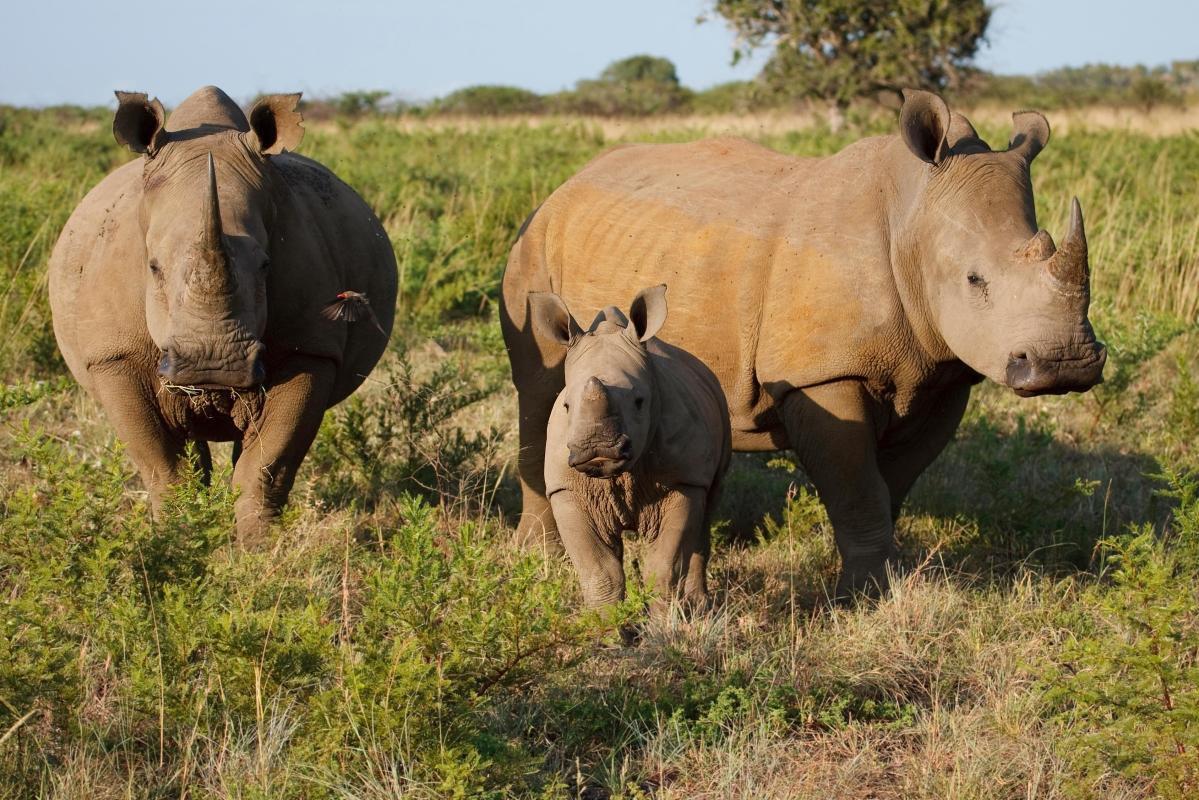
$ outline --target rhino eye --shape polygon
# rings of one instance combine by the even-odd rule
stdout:
[[[968,273],[967,280],[970,285],[976,287],[985,287],[987,283],[983,277],[974,271]]]
[[[563,405],[564,410],[568,413],[569,413],[570,407],[568,402],[564,402]]]
[[[161,278],[161,268],[159,262],[155,259],[151,259],[148,264],[149,271],[155,278]]]
[[[643,407],[644,401],[644,397],[636,397],[634,400],[635,409],[639,410]]]
[[[260,271],[264,273],[268,271],[271,263],[269,258],[264,258],[260,266]]]

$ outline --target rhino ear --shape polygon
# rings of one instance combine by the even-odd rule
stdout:
[[[118,106],[113,121],[113,133],[117,142],[134,152],[152,156],[165,142],[166,135],[164,130],[165,116],[164,108],[158,99],[149,99],[146,93],[116,91]]]
[[[294,151],[303,139],[304,131],[301,113],[296,109],[302,93],[266,95],[258,99],[249,112],[250,136],[257,149],[264,155],[276,155],[286,151]]]
[[[1050,128],[1047,120],[1041,113],[1034,111],[1021,111],[1013,114],[1013,134],[1007,151],[1016,153],[1022,156],[1026,162],[1031,162],[1050,140]]]
[[[656,286],[641,290],[631,303],[629,316],[631,324],[630,328],[626,329],[631,331],[639,341],[644,342],[655,336],[666,321],[667,313],[667,306],[665,296],[667,287],[664,283]]]
[[[564,346],[570,346],[578,336],[582,335],[582,330],[571,314],[562,298],[554,292],[529,292],[528,300],[533,330],[539,336]]]
[[[903,90],[904,101],[901,111],[900,127],[902,136],[910,151],[920,159],[931,164],[939,164],[948,154],[947,137],[951,122],[950,112],[944,100],[935,94],[920,90]]]

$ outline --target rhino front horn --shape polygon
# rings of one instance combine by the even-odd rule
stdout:
[[[1063,283],[1079,286],[1086,286],[1089,279],[1088,249],[1081,208],[1076,196],[1072,201],[1071,216],[1068,232],[1057,251],[1048,262],[1048,269],[1053,277]]]
[[[198,247],[201,259],[193,270],[189,283],[192,288],[203,292],[221,295],[230,293],[234,288],[223,243],[220,210],[214,158],[208,153],[206,194],[201,211],[201,227]]]
[[[210,152],[207,159],[207,178],[206,185],[207,191],[201,217],[202,226],[201,231],[201,245],[206,252],[217,252],[222,250],[221,235],[222,236],[220,210],[214,159]]]

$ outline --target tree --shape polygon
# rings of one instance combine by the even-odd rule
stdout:
[[[561,93],[554,100],[554,105],[559,110],[571,113],[611,116],[640,116],[680,110],[690,101],[693,92],[680,85],[675,66],[669,59],[647,55],[635,55],[612,63],[602,72],[598,79],[578,81],[574,91]]]
[[[543,110],[544,103],[541,97],[532,91],[516,87],[500,85],[476,85],[460,89],[437,101],[432,106],[433,110],[441,113],[471,115],[494,116],[521,114],[534,114]]]
[[[765,45],[775,49],[761,77],[772,89],[783,96],[812,98],[827,101],[843,108],[855,98],[883,89],[895,90],[911,87],[939,90],[956,87],[972,69],[971,62],[983,41],[992,11],[985,0],[715,0],[714,9],[737,35],[734,61]]]
[[[379,113],[382,101],[388,97],[389,92],[384,90],[368,90],[366,91],[349,91],[343,93],[334,100],[335,104],[339,113],[348,116],[360,116]]]
[[[679,81],[675,65],[669,59],[642,54],[629,57],[614,62],[604,69],[599,80],[612,83],[630,83],[644,81],[678,87]]]
[[[1146,113],[1151,112],[1155,106],[1168,102],[1173,99],[1171,89],[1161,77],[1147,74],[1139,77],[1134,80],[1130,88],[1133,97],[1139,106],[1143,108]]]

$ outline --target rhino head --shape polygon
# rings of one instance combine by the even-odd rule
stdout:
[[[208,86],[192,95],[174,112],[168,129],[161,103],[139,93],[117,92],[119,103],[112,128],[119,143],[144,156],[142,196],[139,217],[146,253],[145,312],[149,335],[161,353],[157,372],[169,384],[217,388],[251,388],[266,380],[262,342],[267,320],[267,284],[274,217],[269,157],[297,146],[304,132],[295,109],[300,95],[272,95],[258,100],[247,118],[221,90]]]
[[[642,289],[631,303],[628,315],[611,306],[601,310],[585,333],[574,319],[560,296],[553,293],[530,293],[529,298],[533,326],[538,335],[568,348],[565,361],[565,388],[557,399],[567,416],[568,466],[589,477],[612,478],[632,468],[645,452],[653,433],[655,379],[645,344],[658,333],[666,318],[665,285]]]
[[[1059,245],[1037,224],[1030,172],[1031,162],[1049,141],[1049,125],[1041,113],[1030,111],[1013,114],[1014,132],[1007,151],[993,152],[963,115],[951,112],[942,99],[931,92],[906,92],[901,114],[901,133],[908,150],[920,160],[910,165],[924,176],[913,183],[921,188],[901,209],[891,226],[900,233],[892,260],[901,274],[905,306],[921,310],[911,316],[924,321],[917,333],[927,343],[942,343],[967,366],[1024,396],[1084,391],[1101,382],[1107,351],[1097,340],[1089,320],[1090,272],[1082,213],[1077,198],[1073,199],[1067,232]]]

